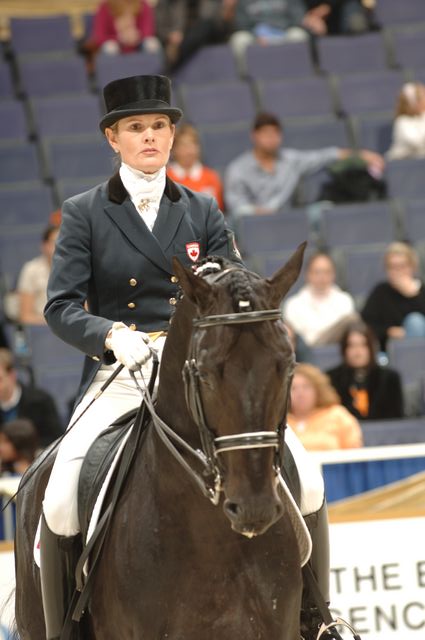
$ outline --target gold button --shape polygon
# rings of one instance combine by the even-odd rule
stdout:
[[[135,287],[137,284],[137,280],[135,278],[131,278],[129,281],[130,286]]]
[[[136,328],[137,330],[136,324],[132,323],[131,325],[130,323],[129,329],[132,331],[136,331]]]
[[[174,283],[178,283],[179,281],[178,277],[174,275],[172,276],[171,277],[171,282]]]
[[[100,358],[97,356],[91,356],[92,359],[97,362],[100,362]]]
[[[176,305],[177,300],[175,299],[177,298],[171,297],[169,300],[170,305]]]
[[[129,304],[127,305],[129,309],[134,309],[136,306],[137,305],[133,302],[129,302],[131,303],[127,303]]]

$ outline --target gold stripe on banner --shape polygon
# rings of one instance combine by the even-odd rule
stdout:
[[[0,541],[0,553],[10,552],[13,551],[14,547],[14,543],[11,541]]]
[[[415,517],[425,517],[425,471],[414,475],[403,480],[392,483],[381,488],[366,492],[360,495],[333,503],[329,507],[329,519],[331,523],[350,522],[368,520],[376,520]]]

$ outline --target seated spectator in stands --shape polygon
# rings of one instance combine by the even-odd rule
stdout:
[[[161,47],[159,41],[155,35],[155,29],[154,12],[148,0],[105,0],[99,5],[94,17],[93,30],[90,42],[91,46],[103,53],[110,54],[116,54],[133,52],[141,50],[152,52],[160,51]]]
[[[168,166],[167,171],[168,176],[174,181],[179,183],[197,192],[203,192],[215,197],[221,210],[223,210],[224,205],[221,179],[218,173],[212,169],[202,164],[201,157],[201,146],[198,132],[194,127],[189,124],[183,124],[177,128],[175,135],[172,152],[172,160]]]
[[[25,472],[34,460],[37,454],[39,443],[37,431],[34,425],[30,420],[24,419],[16,419],[0,426],[0,475],[6,474],[21,475]]]
[[[157,34],[163,46],[166,60],[166,74],[172,74],[183,65],[202,47],[208,45],[221,44],[227,42],[233,30],[233,22],[234,10],[237,0],[193,0],[189,2],[185,0],[158,0],[156,7],[156,16]]]
[[[54,226],[49,226],[44,232],[42,236],[41,255],[24,264],[18,279],[17,289],[19,300],[19,314],[18,319],[21,324],[45,324],[43,312],[45,304],[47,303],[47,284],[50,272],[52,259],[59,228]]]
[[[362,446],[362,433],[359,423],[349,411],[341,405],[339,397],[330,383],[329,378],[316,367],[307,363],[297,365],[291,387],[290,410],[287,419],[288,424],[295,432],[307,450],[324,450],[358,448]]]
[[[425,84],[409,82],[404,85],[398,97],[395,118],[393,126],[392,144],[387,154],[387,158],[391,160],[406,158],[417,158],[425,156]]]
[[[32,421],[37,431],[41,448],[45,447],[63,434],[63,430],[57,409],[54,400],[46,391],[21,384],[18,380],[12,353],[6,349],[0,349],[0,425],[7,423],[18,418],[25,418]]]
[[[290,203],[302,176],[313,173],[338,160],[350,157],[354,152],[348,149],[331,147],[310,151],[303,151],[282,148],[283,138],[282,126],[278,118],[270,113],[261,112],[257,114],[252,127],[252,136],[253,149],[242,154],[231,162],[225,171],[225,201],[228,213],[236,219],[244,215],[254,215],[273,214],[282,210]],[[378,172],[382,172],[384,164],[383,158],[378,154],[371,151],[364,150],[359,152],[360,157],[371,167]]]
[[[372,329],[379,341],[381,350],[385,351],[388,338],[397,339],[405,337],[425,337],[425,286],[419,278],[415,277],[418,269],[418,256],[413,247],[401,242],[394,242],[389,245],[384,256],[387,280],[376,285],[369,295],[361,313],[363,319]]]
[[[346,329],[341,341],[342,364],[326,372],[332,384],[340,396],[342,404],[359,420],[380,420],[396,418],[400,418],[404,416],[402,386],[400,376],[396,371],[386,367],[379,366],[376,361],[376,340],[371,330],[362,322],[357,322]]]
[[[306,284],[295,294],[288,297],[284,303],[283,310],[284,319],[303,340],[310,347],[339,342],[342,335],[347,325],[357,319],[353,298],[348,293],[341,290],[339,286],[335,284],[336,273],[333,261],[326,253],[318,252],[310,257],[307,263],[305,278]]]

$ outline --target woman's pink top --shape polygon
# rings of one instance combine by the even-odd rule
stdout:
[[[114,18],[110,10],[108,3],[104,1],[99,6],[94,18],[93,31],[92,40],[99,47],[109,40],[118,41]],[[140,1],[140,10],[136,18],[136,26],[140,35],[140,43],[144,38],[155,35],[155,27],[154,12],[151,6],[143,0]],[[119,43],[122,52],[129,52],[137,50],[138,46],[130,46]]]

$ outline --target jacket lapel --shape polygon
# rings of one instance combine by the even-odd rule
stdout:
[[[108,186],[108,198],[105,208],[107,214],[120,229],[132,244],[155,264],[169,273],[172,273],[172,267],[170,262],[166,257],[156,236],[147,227],[139,215],[129,197],[120,179],[119,172],[110,179]],[[162,208],[167,218],[167,211],[171,203],[167,202],[167,198],[163,197],[161,201],[160,212]]]
[[[186,208],[184,200],[173,183],[167,179],[166,189],[162,198],[157,218],[153,228],[153,233],[157,239],[163,251],[167,250],[178,231],[181,222],[184,216]],[[176,199],[176,194],[173,193],[174,189],[177,191],[178,199]]]

